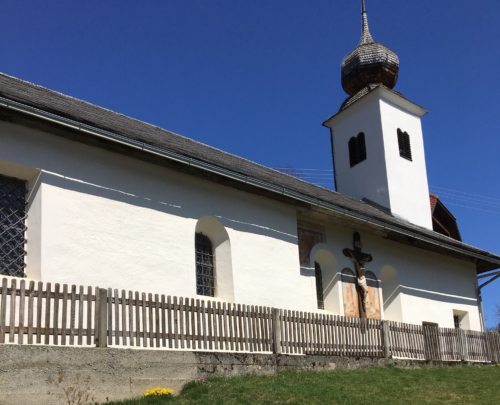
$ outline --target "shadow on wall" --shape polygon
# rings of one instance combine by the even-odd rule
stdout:
[[[399,292],[400,288],[400,283],[398,273],[396,269],[392,266],[387,265],[382,267],[379,278],[382,283],[383,300],[384,310],[386,310],[393,303],[397,296]]]
[[[197,221],[195,232],[200,233],[208,237],[212,243],[214,251],[215,277],[216,282],[215,289],[217,298],[228,301],[234,301],[234,292],[232,267],[231,246],[229,236],[224,226],[217,218],[210,216],[205,216]]]
[[[258,234],[292,243],[297,243],[297,236],[271,227],[266,223],[256,223],[255,216],[251,218],[241,216],[236,209],[229,210],[220,208],[221,204],[212,199],[212,195],[218,196],[212,187],[222,187],[208,180],[202,185],[188,185],[191,176],[178,173],[178,179],[171,175],[167,176],[162,176],[160,171],[167,170],[158,166],[158,173],[151,174],[149,178],[140,178],[136,175],[130,177],[130,181],[125,185],[118,187],[104,176],[97,181],[93,180],[83,180],[83,176],[76,178],[65,176],[58,173],[44,171],[42,175],[44,183],[60,188],[107,199],[176,216],[193,219],[199,218],[208,211],[210,211],[232,228],[238,231]],[[204,195],[203,203],[200,203],[200,195]],[[126,176],[127,172],[123,172],[121,176]],[[236,207],[239,201],[235,201]]]

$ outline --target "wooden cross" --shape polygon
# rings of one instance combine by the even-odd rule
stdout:
[[[355,268],[357,281],[356,285],[356,289],[358,293],[359,306],[360,318],[366,318],[366,301],[368,290],[366,285],[365,270],[365,264],[371,262],[373,258],[371,254],[365,253],[362,250],[362,246],[360,236],[358,232],[355,232],[353,236],[353,249],[347,248],[343,250],[343,254],[351,259]]]

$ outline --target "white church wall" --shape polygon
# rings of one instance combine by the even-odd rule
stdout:
[[[380,103],[382,130],[384,139],[385,157],[387,171],[391,213],[418,225],[432,230],[432,219],[429,198],[429,191],[425,159],[424,145],[421,122],[420,118],[381,98]],[[411,161],[400,156],[397,132],[398,128],[409,134],[412,157]]]
[[[326,228],[327,248],[336,261],[331,272],[336,274],[330,278],[334,280],[331,289],[340,297],[339,306],[330,306],[334,312],[344,315],[340,274],[345,267],[353,269],[353,264],[342,252],[344,248],[352,248],[354,231],[360,232],[364,252],[370,253],[373,257],[373,261],[367,264],[366,269],[372,271],[381,282],[382,291],[381,296],[383,304],[383,319],[416,324],[420,324],[425,321],[438,323],[442,327],[454,327],[453,320],[454,311],[466,312],[468,316],[467,323],[471,329],[481,330],[479,309],[475,289],[476,272],[474,263],[461,260],[383,239],[369,231],[333,225]]]
[[[121,155],[3,122],[0,126],[0,162],[12,161],[41,175],[37,181],[31,181],[33,215],[29,220],[27,270],[28,278],[61,283],[72,283],[192,297],[196,293],[194,239],[197,225],[205,218],[213,218],[227,233],[227,239],[221,238],[225,250],[230,246],[230,258],[226,254],[226,269],[232,267],[232,291],[229,277],[219,285],[223,292],[216,299],[232,299],[236,302],[310,311],[317,311],[314,273],[301,273],[297,243],[297,213],[293,206],[224,186],[199,178]],[[436,322],[443,326],[453,327],[453,311],[467,312],[471,329],[480,329],[479,316],[475,291],[475,271],[474,264],[383,239],[371,231],[338,225],[333,220],[321,223],[326,232],[326,242],[312,253],[312,259],[320,261],[325,270],[325,311],[343,314],[342,287],[339,275],[345,267],[352,268],[352,262],[341,253],[344,248],[352,248],[353,231],[360,231],[363,250],[373,255],[374,260],[367,266],[382,282],[385,318],[409,323]],[[391,281],[384,276],[391,267],[396,275]]]
[[[194,237],[198,220],[207,216],[217,218],[227,231],[231,246],[234,298],[236,302],[288,308],[315,309],[316,302],[309,278],[301,276],[297,249],[297,224],[295,208],[279,202],[213,183],[206,180],[104,150],[3,122],[0,127],[1,138],[0,159],[42,171],[41,182],[38,188],[39,219],[32,218],[31,232],[40,232],[39,265],[28,260],[28,277],[45,281],[91,285],[195,297],[195,268]],[[231,291],[215,299],[231,298]]]

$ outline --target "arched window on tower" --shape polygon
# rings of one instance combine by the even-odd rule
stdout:
[[[403,132],[402,130],[398,128],[397,131],[399,150],[400,156],[410,161],[412,161],[412,157],[410,139],[409,134],[405,131]]]
[[[362,132],[357,135],[357,136],[350,139],[348,144],[349,150],[350,167],[352,167],[363,161],[367,158],[365,138],[365,134]]]
[[[215,296],[215,257],[212,242],[207,236],[202,233],[196,233],[195,238],[196,268],[196,291],[198,295]]]

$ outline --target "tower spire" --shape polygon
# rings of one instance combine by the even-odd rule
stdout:
[[[360,45],[369,44],[374,42],[369,29],[367,13],[366,8],[366,4],[365,0],[362,0],[362,31],[361,38],[359,44]]]

